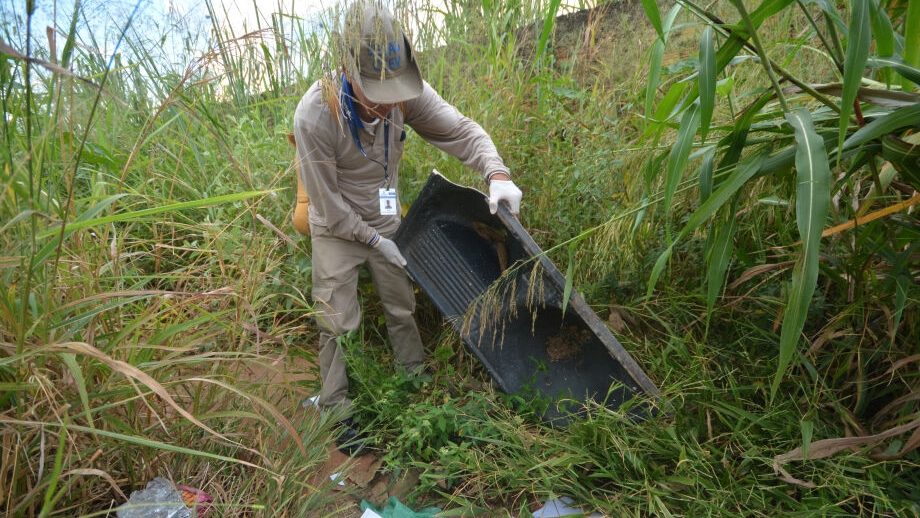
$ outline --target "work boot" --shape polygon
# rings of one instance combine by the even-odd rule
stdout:
[[[366,438],[364,434],[358,429],[352,417],[348,417],[339,421],[336,431],[334,431],[337,448],[350,456],[355,456],[367,449]]]

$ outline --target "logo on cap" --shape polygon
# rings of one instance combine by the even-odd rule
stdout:
[[[396,71],[400,69],[402,65],[402,45],[392,41],[385,44],[367,45],[367,55],[373,59],[372,63],[372,67],[375,72],[379,73],[387,71]]]

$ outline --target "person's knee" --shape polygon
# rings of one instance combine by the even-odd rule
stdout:
[[[345,335],[357,329],[357,324],[349,319],[338,318],[336,315],[325,315],[316,315],[315,320],[316,324],[320,331],[336,337]]]
[[[399,324],[407,325],[410,324],[415,324],[415,318],[414,311],[407,308],[391,308],[387,313],[388,321],[398,325]]]
[[[346,296],[339,288],[322,286],[324,287],[314,287],[312,294],[315,304],[316,312],[314,316],[317,325],[321,331],[334,335],[343,335],[354,330],[359,326],[361,315],[361,310],[356,300],[356,296]]]

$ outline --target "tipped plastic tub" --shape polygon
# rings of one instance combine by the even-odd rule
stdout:
[[[406,260],[410,276],[455,328],[467,348],[477,357],[502,391],[547,402],[543,420],[566,423],[586,409],[589,399],[614,410],[635,396],[644,394],[646,404],[659,395],[658,389],[579,294],[573,291],[563,312],[565,279],[503,203],[495,216],[489,212],[486,196],[478,190],[454,184],[436,172],[432,174],[404,218],[394,238]],[[642,403],[631,410],[633,415],[644,414]]]

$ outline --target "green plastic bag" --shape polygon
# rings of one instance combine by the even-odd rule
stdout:
[[[400,502],[397,497],[391,496],[386,503],[383,509],[378,509],[372,504],[366,501],[361,501],[361,509],[364,510],[370,509],[384,518],[433,518],[442,510],[436,507],[427,507],[419,511],[414,511]]]

